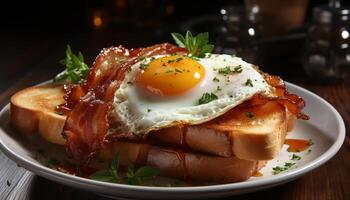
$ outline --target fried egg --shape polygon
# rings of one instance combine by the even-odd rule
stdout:
[[[144,59],[132,66],[130,71],[122,82],[114,97],[114,109],[113,114],[122,128],[133,134],[141,136],[151,131],[160,129],[171,126],[182,124],[200,124],[222,115],[229,110],[258,93],[267,94],[270,92],[270,88],[260,73],[250,64],[237,57],[228,55],[216,54],[207,54],[205,58],[193,58],[182,55],[161,55]]]

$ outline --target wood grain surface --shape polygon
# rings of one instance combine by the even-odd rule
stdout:
[[[62,69],[57,63],[63,56],[65,45],[69,42],[75,50],[81,50],[85,55],[87,63],[91,63],[101,48],[125,42],[133,47],[146,45],[158,40],[151,37],[112,32],[107,34],[94,34],[55,36],[36,35],[32,36],[24,35],[3,35],[0,40],[2,44],[0,51],[0,108],[8,103],[10,96],[19,90],[51,78]],[[280,75],[286,80],[300,85],[324,98],[333,105],[339,111],[345,122],[347,130],[345,142],[339,152],[327,163],[296,180],[280,186],[267,190],[239,196],[230,197],[225,199],[249,200],[254,199],[280,199],[289,200],[293,199],[308,200],[325,200],[332,199],[341,200],[350,199],[350,135],[349,131],[350,121],[350,82],[345,82],[333,85],[308,83],[307,78],[305,78],[300,67],[295,67],[293,63],[287,63],[283,68],[268,68],[267,71]],[[54,200],[99,199],[106,199],[90,192],[76,189],[56,183],[35,175],[19,166],[0,152],[0,199],[50,199]],[[271,66],[276,65],[271,62]]]

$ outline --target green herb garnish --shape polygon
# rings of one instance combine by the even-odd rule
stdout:
[[[295,154],[292,154],[292,156],[291,160],[300,160],[301,158],[301,157]]]
[[[182,71],[176,68],[175,67],[175,72],[182,73],[184,73]]]
[[[233,73],[240,73],[242,72],[242,68],[241,65],[239,65],[233,68],[235,69],[231,70],[232,69],[228,66],[224,67],[219,69],[218,72],[219,74],[223,74],[227,75]]]
[[[171,69],[167,69],[165,72],[166,73],[168,73],[175,72]]]
[[[255,115],[251,112],[246,112],[246,116],[249,118],[253,118],[254,116]]]
[[[147,68],[149,65],[145,63],[141,63],[140,65],[140,69],[143,70],[147,69]]]
[[[146,179],[152,178],[157,175],[158,175],[159,171],[157,169],[147,166],[140,167],[140,168],[135,171],[133,167],[131,166],[129,166],[127,172],[126,177],[127,175],[127,183],[131,185],[140,185],[143,180]]]
[[[215,94],[211,93],[204,93],[200,99],[199,99],[198,103],[199,105],[208,103],[214,100],[218,99],[218,98]]]
[[[49,158],[47,161],[46,166],[49,167],[54,167],[58,165],[59,163],[59,161],[57,159],[53,158]]]
[[[118,173],[119,167],[120,156],[118,152],[114,159],[110,162],[109,169],[105,170],[100,170],[93,174],[90,178],[96,180],[108,182],[126,183],[128,184],[137,185],[141,184],[143,180],[156,176],[159,172],[157,169],[148,166],[144,166],[139,168],[135,171],[133,167],[129,165],[125,178],[120,177]]]
[[[227,74],[231,73],[231,70],[229,66],[225,66],[227,67],[220,68],[218,71],[218,73],[223,74]]]
[[[297,163],[291,163],[287,162],[283,165],[285,166],[280,167],[282,166],[277,166],[272,168],[273,170],[273,174],[276,175],[280,173],[289,169]]]
[[[69,45],[67,45],[66,53],[66,57],[62,60],[59,62],[67,68],[61,73],[56,76],[53,81],[56,82],[63,82],[67,83],[72,82],[70,83],[77,84],[83,82],[86,77],[87,76],[89,71],[89,67],[84,62],[84,58],[81,52],[78,52],[78,55],[75,55],[72,51]]]
[[[202,58],[205,57],[206,52],[207,53],[211,53],[214,47],[214,45],[208,43],[209,41],[209,36],[208,32],[197,34],[199,35],[193,36],[190,31],[187,31],[185,37],[182,35],[178,33],[171,33],[172,36],[177,45],[181,47],[186,48],[191,56]]]
[[[178,58],[174,61],[179,62],[184,59],[181,57],[180,57]]]
[[[241,65],[239,65],[234,68],[234,72],[239,73],[241,73],[243,69],[242,69]]]
[[[253,84],[251,79],[247,79],[245,83],[245,86],[253,87]]]
[[[310,144],[310,146],[314,144],[313,140],[311,139],[309,139],[308,144],[309,146]]]
[[[220,80],[216,77],[214,77],[213,80],[215,82],[219,82]]]

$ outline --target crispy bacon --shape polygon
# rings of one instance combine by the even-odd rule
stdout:
[[[118,87],[131,66],[139,61],[144,57],[164,54],[181,53],[186,53],[187,50],[168,43],[164,43],[149,47],[129,50],[121,46],[103,49],[96,59],[85,83],[80,85],[76,85],[71,88],[67,88],[66,104],[61,106],[67,116],[67,119],[64,130],[64,135],[67,140],[67,150],[73,158],[85,161],[87,161],[100,149],[104,142],[109,127],[108,118],[108,114],[112,107],[113,96]]]
[[[267,97],[260,94],[255,95],[254,97],[243,104],[241,105],[243,106],[247,106],[251,107],[259,105],[264,104],[269,101],[276,101],[285,107],[293,114],[298,118],[300,119],[307,120],[310,118],[309,117],[300,111],[305,107],[305,102],[302,98],[297,95],[289,93],[287,90],[283,81],[280,77],[271,75],[264,73],[263,75],[265,80],[269,83],[269,85],[273,87],[275,96],[277,97]]]

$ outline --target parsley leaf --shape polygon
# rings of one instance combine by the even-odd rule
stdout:
[[[209,41],[209,36],[208,32],[197,34],[199,35],[193,36],[190,31],[187,31],[185,36],[182,35],[178,33],[170,33],[173,38],[176,44],[180,47],[186,48],[191,56],[202,58],[205,57],[206,52],[207,53],[211,53],[214,47],[214,45],[208,43]]]
[[[204,93],[200,99],[199,99],[198,103],[199,105],[201,104],[205,104],[217,99],[219,98],[214,94],[212,93]]]
[[[148,69],[146,68],[150,65],[149,64],[141,63],[140,65],[140,69],[143,70]]]
[[[100,170],[98,171],[89,177],[92,179],[100,181],[111,182],[117,182],[117,181],[113,175],[111,174],[110,170]]]
[[[276,175],[280,173],[289,169],[297,163],[291,163],[287,162],[283,165],[285,166],[277,166],[272,168],[273,170],[273,174]]]
[[[59,62],[63,65],[67,67],[66,68],[63,72],[59,74],[54,78],[53,82],[63,82],[67,83],[72,82],[70,83],[76,84],[80,83],[85,79],[88,74],[89,70],[89,67],[84,62],[84,58],[81,52],[78,52],[78,55],[75,55],[72,51],[69,45],[67,45],[67,48],[65,53],[66,57],[62,60]]]
[[[120,157],[119,153],[117,153],[114,159],[110,162],[109,169],[105,170],[100,170],[89,177],[92,179],[101,181],[112,182],[125,182],[128,184],[137,185],[141,184],[143,180],[154,177],[154,176],[158,175],[159,171],[158,170],[148,166],[145,166],[141,167],[135,171],[133,167],[129,165],[128,168],[125,178],[121,178],[118,174]]]
[[[213,80],[215,82],[219,82],[220,80],[216,77],[214,77]]]
[[[133,167],[131,166],[128,167],[127,176],[127,183],[133,185],[140,185],[143,180],[145,179],[152,178],[157,175],[158,175],[159,171],[157,169],[147,166],[140,167],[140,168],[135,171]]]
[[[251,112],[246,112],[246,116],[249,118],[253,118],[254,116],[255,115]]]
[[[301,157],[295,154],[292,154],[292,156],[291,160],[300,160],[301,158]]]
[[[115,156],[115,157],[110,164],[110,171],[109,169],[111,176],[112,174],[114,178],[118,180],[119,178],[118,174],[119,164],[120,156],[118,152]]]
[[[245,86],[253,87],[253,84],[251,79],[247,79],[245,83]]]

